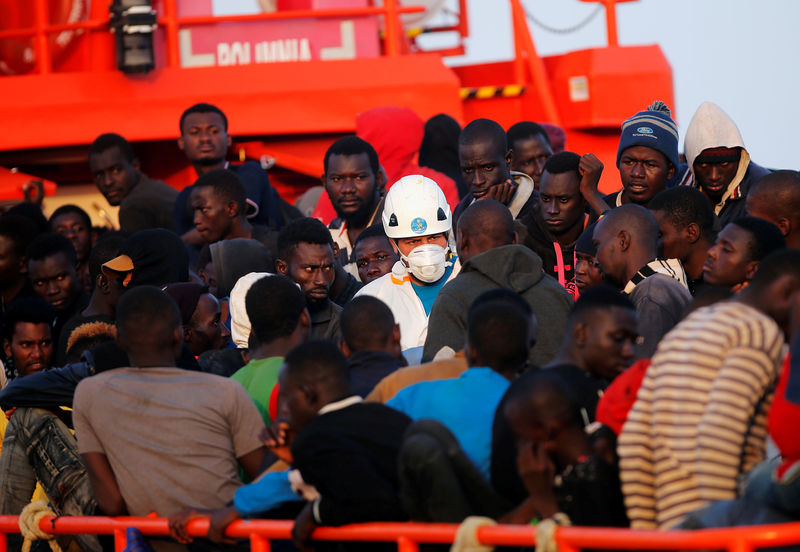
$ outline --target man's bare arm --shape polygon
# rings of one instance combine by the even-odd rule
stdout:
[[[107,516],[123,516],[128,515],[127,507],[122,496],[112,469],[105,454],[97,452],[90,452],[81,454],[83,461],[87,468],[90,480],[98,505]]]

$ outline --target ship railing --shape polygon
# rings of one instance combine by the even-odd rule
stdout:
[[[381,16],[383,20],[383,30],[381,34],[384,55],[392,57],[402,55],[406,38],[399,15],[425,12],[425,6],[401,6],[397,0],[384,0],[382,6],[375,6],[352,8],[305,9],[237,15],[178,16],[177,0],[163,0],[163,9],[157,18],[157,24],[165,29],[166,55],[166,65],[174,69],[180,66],[179,30],[187,26],[233,22],[253,22],[287,20],[314,18],[341,18],[371,16]],[[32,73],[45,74],[52,72],[52,61],[50,35],[67,31],[110,32],[109,18],[96,17],[71,23],[49,24],[48,0],[33,0],[34,27],[0,30],[0,39],[33,37],[36,66]]]
[[[750,552],[760,548],[796,545],[800,544],[800,521],[792,523],[713,529],[666,531],[579,527],[556,527],[553,539],[561,552],[575,552],[585,549],[643,550],[725,550],[729,552]],[[396,543],[398,552],[418,552],[420,544],[452,544],[459,525],[416,523],[382,522],[335,527],[322,527],[315,530],[313,539],[329,541]],[[167,518],[145,517],[42,517],[38,525],[42,531],[55,535],[86,534],[113,535],[116,552],[122,552],[126,545],[126,532],[129,527],[136,527],[144,536],[165,536],[169,534]],[[226,532],[227,537],[249,539],[252,552],[270,552],[271,541],[290,539],[293,522],[281,520],[239,520],[228,526]],[[492,546],[520,546],[527,547],[536,545],[536,527],[525,525],[496,525],[477,528],[476,539],[482,544]],[[0,516],[0,552],[7,552],[6,534],[19,533],[18,516]],[[188,535],[201,538],[208,533],[209,519],[195,519],[187,525]]]

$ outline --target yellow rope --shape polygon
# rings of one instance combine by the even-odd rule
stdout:
[[[479,542],[477,536],[477,532],[480,527],[497,525],[492,518],[477,516],[469,516],[458,526],[454,542],[449,552],[489,552],[493,551],[495,547],[491,545],[484,545]]]
[[[21,533],[24,538],[24,542],[22,548],[22,552],[29,552],[33,541],[42,539],[48,541],[52,552],[62,552],[62,549],[56,541],[54,535],[43,531],[39,528],[39,523],[42,518],[57,515],[50,509],[47,500],[40,500],[28,504],[22,511],[19,517],[19,525]]]
[[[569,517],[562,512],[558,512],[551,518],[546,519],[539,522],[536,527],[536,545],[535,552],[558,552],[558,546],[555,540],[555,533],[557,528],[561,526],[567,526],[571,525]]]

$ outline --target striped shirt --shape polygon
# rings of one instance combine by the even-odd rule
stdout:
[[[670,528],[680,523],[687,514],[714,501],[736,498],[738,478],[762,459],[765,451],[766,417],[779,371],[784,337],[776,323],[763,313],[740,302],[720,302],[695,312],[664,337],[647,372],[619,440],[620,472],[628,515],[634,528]]]

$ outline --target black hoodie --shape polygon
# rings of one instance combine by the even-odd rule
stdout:
[[[537,211],[531,211],[520,221],[525,225],[527,233],[522,243],[538,254],[542,261],[544,271],[555,279],[575,297],[572,288],[574,288],[575,254],[575,247],[577,240],[565,245],[560,244],[547,228],[545,223]]]

